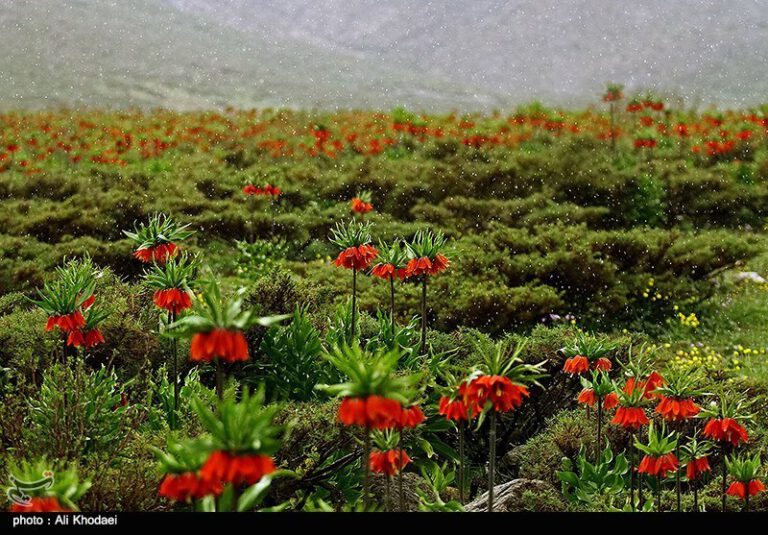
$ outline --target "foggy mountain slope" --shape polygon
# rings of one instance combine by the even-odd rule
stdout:
[[[223,106],[372,107],[386,109],[398,105],[429,110],[488,109],[538,99],[551,104],[575,105],[592,102],[607,80],[626,83],[629,88],[649,88],[684,96],[688,101],[740,106],[766,102],[768,83],[762,52],[768,44],[768,5],[752,0],[730,3],[686,0],[631,3],[608,0],[528,0],[498,1],[326,0],[321,3],[310,0],[133,0],[129,2],[90,0],[37,1],[0,3],[0,44],[6,52],[0,59],[0,107],[39,107],[55,105],[204,107]]]
[[[129,2],[94,0],[36,0],[32,2],[0,3],[0,45],[5,52],[0,59],[0,108],[36,108],[50,106],[162,106],[182,109],[231,105],[247,107],[262,106],[332,107],[336,105],[390,108],[405,98],[417,106],[436,104],[443,107],[476,102],[478,98],[471,92],[446,82],[432,81],[420,74],[367,62],[287,40],[279,42],[220,23],[214,19],[178,10],[162,0],[133,0]]]
[[[592,99],[608,80],[626,83],[631,88],[651,88],[683,95],[690,101],[736,105],[764,102],[768,86],[768,75],[764,75],[764,51],[768,43],[768,5],[758,0],[725,3],[712,0],[651,0],[640,3],[620,2],[613,0],[475,0],[471,2],[391,0],[326,0],[321,10],[310,0],[165,0],[182,10],[200,13],[233,26],[265,34],[288,36],[298,42],[311,43],[336,53],[351,53],[387,64],[396,64],[440,77],[451,76],[489,92],[505,95],[517,102],[537,98],[551,103],[582,103]]]

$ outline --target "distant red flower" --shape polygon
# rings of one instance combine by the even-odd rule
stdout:
[[[352,212],[360,214],[365,214],[371,212],[373,209],[373,205],[357,197],[354,197],[351,202],[351,208]]]
[[[467,388],[466,395],[470,405],[482,408],[490,401],[493,410],[497,412],[507,412],[519,407],[522,403],[524,398],[530,395],[528,390],[523,386],[518,385],[512,382],[509,378],[497,375],[483,375],[470,382]]]
[[[405,277],[417,277],[423,275],[435,275],[447,269],[450,265],[449,259],[442,254],[437,254],[434,259],[431,260],[427,257],[412,258],[405,267]]]
[[[727,495],[740,498],[745,501],[748,490],[749,496],[754,496],[766,490],[765,487],[761,480],[757,479],[753,479],[747,484],[738,481],[731,483],[726,493]]]
[[[662,397],[655,411],[662,416],[665,420],[672,421],[681,421],[696,416],[700,410],[699,406],[691,399],[679,399],[667,397]]]
[[[49,317],[45,329],[46,332],[50,331],[57,327],[66,333],[82,329],[85,325],[85,320],[81,312],[78,310],[69,314]]]
[[[657,141],[654,139],[644,139],[640,138],[634,140],[634,148],[653,148],[657,146]]]
[[[400,449],[393,449],[385,451],[372,451],[369,457],[369,464],[370,470],[374,473],[379,473],[389,476],[396,475],[412,461],[405,451]]]
[[[402,408],[399,420],[399,428],[415,428],[421,424],[425,420],[425,416],[422,410],[417,406],[416,405],[406,408]]]
[[[62,512],[70,512],[71,510],[62,506],[56,497],[32,497],[27,505],[13,503],[10,508],[10,512],[15,513],[39,513]]]
[[[649,420],[644,410],[640,407],[619,407],[610,423],[622,426],[624,429],[635,430],[642,426],[649,424]]]
[[[469,415],[467,406],[462,399],[457,399],[453,400],[447,396],[442,396],[439,402],[438,413],[444,416],[447,420],[458,421],[463,421],[468,420]]]
[[[668,473],[676,471],[679,467],[679,462],[675,455],[671,453],[658,457],[654,457],[649,455],[645,455],[640,464],[637,470],[640,473],[645,473],[651,476],[657,476],[664,479],[668,474]]]
[[[340,405],[338,413],[339,420],[346,426],[356,425],[370,429],[389,429],[400,425],[402,409],[400,403],[392,399],[374,395],[368,397],[358,398],[345,398]]]
[[[733,418],[715,418],[708,421],[704,428],[704,436],[712,440],[720,442],[726,442],[737,447],[740,443],[747,442],[749,439],[746,429]]]
[[[215,357],[227,362],[245,361],[249,358],[248,344],[242,332],[229,330],[221,328],[216,328],[211,331],[194,334],[191,341],[190,352],[192,361],[212,361]]]
[[[708,457],[704,456],[699,458],[690,460],[686,466],[686,476],[688,480],[694,480],[699,478],[699,476],[707,472],[711,471],[711,467],[709,463]]]
[[[349,247],[340,252],[335,261],[336,267],[343,267],[347,269],[354,269],[361,270],[367,268],[371,262],[375,259],[378,253],[374,247],[369,245],[361,245],[356,247]]]
[[[160,263],[164,263],[167,258],[175,256],[178,251],[178,247],[173,243],[165,243],[150,247],[138,248],[133,254],[133,256],[142,262],[147,263],[155,262]]]
[[[244,186],[242,190],[244,194],[248,195],[257,196],[272,196],[276,197],[281,194],[281,190],[279,187],[275,187],[267,183],[264,187],[258,187],[249,183],[248,185]]]
[[[192,471],[179,474],[167,474],[162,481],[158,492],[159,496],[164,497],[170,500],[180,502],[185,502],[191,499],[200,499],[210,495],[219,496],[223,491],[223,485],[221,481],[202,478]]]
[[[564,364],[563,369],[566,373],[573,375],[580,375],[589,371],[589,363],[588,359],[584,356],[580,355],[575,356],[567,359]]]
[[[397,269],[393,264],[387,263],[382,263],[384,264],[379,264],[373,267],[371,274],[372,275],[385,280],[396,277],[403,281],[406,277],[406,269]]]
[[[163,289],[155,291],[153,297],[153,301],[157,307],[170,311],[174,314],[177,314],[191,306],[191,299],[189,293],[181,289],[175,288],[168,289]]]
[[[595,370],[610,371],[612,368],[612,363],[608,358],[602,357],[595,360],[594,368]]]
[[[226,483],[231,483],[236,486],[246,485],[250,486],[258,482],[263,476],[273,473],[276,469],[271,457],[261,454],[246,454],[242,455],[234,454],[224,451],[214,451],[207,459],[200,471],[200,475],[204,480],[219,481]]]

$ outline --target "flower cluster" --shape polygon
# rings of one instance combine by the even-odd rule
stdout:
[[[191,236],[192,232],[187,230],[188,225],[179,225],[171,217],[164,214],[153,214],[148,222],[137,225],[134,232],[122,231],[126,236],[135,242],[136,248],[133,254],[135,258],[145,263],[162,263],[178,254],[178,242]]]
[[[67,346],[90,348],[106,342],[100,330],[101,325],[109,315],[108,311],[102,310],[94,306],[95,300],[94,290],[96,281],[101,275],[101,271],[95,268],[89,256],[82,258],[71,260],[56,269],[56,279],[45,284],[42,290],[38,290],[39,298],[31,301],[47,312],[49,316],[45,326],[46,333],[58,328],[65,335]]]
[[[249,185],[244,186],[242,190],[245,195],[260,197],[273,197],[275,198],[280,196],[282,192],[281,188],[267,184],[262,187],[256,186],[252,184],[247,184]]]

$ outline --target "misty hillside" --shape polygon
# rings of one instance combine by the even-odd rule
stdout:
[[[685,98],[688,104],[748,105],[768,101],[768,82],[762,54],[768,44],[768,6],[755,0],[732,3],[709,1],[647,1],[639,5],[609,0],[432,1],[390,0],[341,1],[277,0],[37,0],[30,2],[4,2],[0,7],[0,43],[5,53],[0,58],[0,107],[5,109],[74,106],[162,106],[183,109],[226,106],[370,107],[387,109],[399,105],[430,110],[495,108],[535,99],[554,104],[580,104],[591,101],[608,80],[623,82],[631,89],[653,89]]]

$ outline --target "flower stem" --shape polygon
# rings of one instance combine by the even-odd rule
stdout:
[[[357,279],[357,269],[353,267],[352,299],[352,318],[351,325],[350,342],[354,341],[356,334],[356,326],[357,306],[356,301]]]
[[[603,401],[602,397],[597,397],[597,444],[596,461],[599,462],[601,456],[602,450],[602,401]]]
[[[391,327],[393,340],[395,336],[395,296],[394,277],[390,275],[390,288],[391,310]]]
[[[459,424],[459,457],[458,476],[459,498],[461,504],[463,505],[465,501],[464,490],[465,492],[464,483],[464,474],[465,452],[465,424],[463,420]]]
[[[610,105],[610,126],[611,148],[615,154],[616,147],[615,124],[615,114],[614,103],[615,102],[611,101],[609,107]]]
[[[636,458],[637,452],[633,449],[629,456],[630,463],[629,467],[630,471],[630,501],[631,511],[635,513],[635,470]],[[634,431],[630,436],[633,445],[636,439]]]
[[[494,502],[494,488],[496,456],[496,412],[491,410],[489,418],[489,424],[490,428],[489,433],[489,467],[488,480],[489,484],[488,495],[488,512],[493,512]]]
[[[723,440],[721,443],[722,467],[722,512],[726,512],[726,503],[727,481],[726,454],[726,444]]]
[[[699,512],[698,503],[698,490],[695,484],[694,483],[693,490],[694,510],[694,512]]]
[[[364,508],[367,510],[370,505],[370,467],[369,463],[371,447],[371,436],[370,429],[365,428],[364,435],[364,443],[362,463],[364,468],[363,491],[363,500]]]
[[[179,402],[178,362],[177,357],[177,340],[175,337],[171,339],[171,355],[170,355],[172,375],[174,400],[171,421],[172,428],[176,428],[177,421],[177,414]],[[176,316],[174,312],[170,311],[168,313],[168,324],[170,325],[174,323],[176,319]]]
[[[399,462],[398,481],[399,510],[401,512],[405,512],[405,502],[403,480],[403,435],[404,431],[401,427],[398,437]]]
[[[681,470],[679,465],[675,473],[676,494],[677,502],[677,511],[678,513],[682,511],[681,498],[681,479],[680,474]],[[676,456],[679,462],[680,456],[680,443],[682,436],[682,432],[678,432],[678,438],[676,448]]]
[[[424,273],[422,280],[421,312],[421,341],[422,351],[426,352],[426,333],[427,321],[426,314],[427,312],[426,307],[427,285],[427,277]]]
[[[745,502],[743,511],[748,512],[749,510],[750,504],[749,499],[750,495],[749,490],[749,486],[750,482],[748,482],[747,484],[746,482],[745,497]]]
[[[656,509],[657,513],[662,511],[661,504],[661,481],[662,481],[660,476],[656,476],[656,482],[657,486],[656,493]]]
[[[385,509],[387,512],[391,512],[391,498],[390,500],[391,495],[390,491],[391,483],[391,476],[387,474],[386,476],[385,489]]]
[[[215,371],[216,377],[216,392],[217,396],[220,401],[223,399],[224,379],[223,371],[220,360],[217,356],[216,361],[216,367]]]

